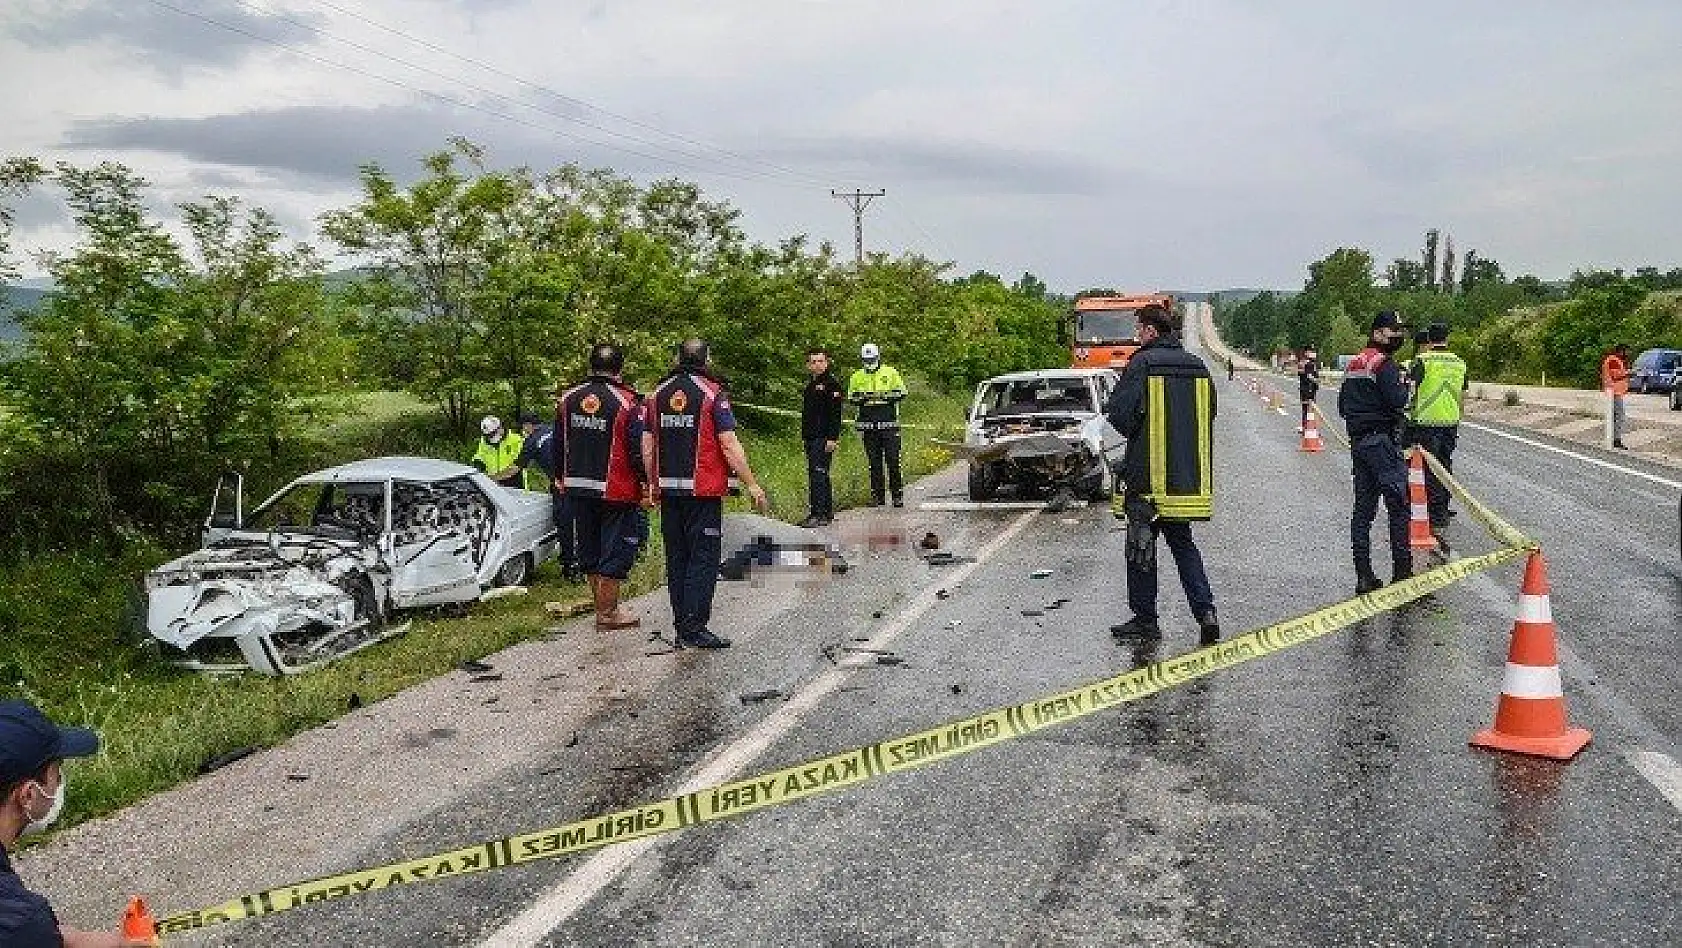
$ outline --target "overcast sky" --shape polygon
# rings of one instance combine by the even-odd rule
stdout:
[[[568,160],[612,167],[640,178],[688,176],[739,207],[754,238],[807,233],[851,251],[851,216],[828,187],[886,188],[866,219],[870,249],[915,251],[1013,277],[1029,269],[1063,290],[1106,284],[1130,289],[1300,285],[1305,262],[1343,244],[1370,248],[1378,260],[1417,255],[1422,231],[1435,225],[1509,270],[1560,278],[1581,265],[1682,265],[1682,1],[1525,0],[1521,3],[1196,0],[707,0],[0,0],[0,152],[131,164],[155,181],[160,204],[232,191],[271,208],[303,236],[322,210],[354,201],[356,166],[371,160],[408,175],[418,156],[461,134],[489,148],[493,162],[547,168]],[[31,198],[18,210],[24,247],[62,246],[67,237],[55,203]]]

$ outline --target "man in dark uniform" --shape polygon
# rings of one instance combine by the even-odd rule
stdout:
[[[525,473],[537,468],[548,480],[552,504],[552,518],[557,530],[557,551],[563,577],[569,580],[576,580],[579,574],[577,563],[575,529],[569,499],[560,489],[554,450],[555,426],[540,423],[536,415],[522,413],[520,421],[524,441],[514,464]]]
[[[1299,398],[1301,402],[1301,416],[1298,428],[1299,434],[1307,428],[1309,419],[1321,382],[1321,367],[1317,358],[1317,352],[1312,346],[1305,350],[1298,372],[1299,390]]]
[[[841,433],[845,391],[831,370],[831,362],[827,351],[815,347],[807,352],[807,368],[811,375],[804,391],[801,421],[809,484],[810,506],[809,516],[801,525],[808,528],[829,525],[834,517],[832,484],[830,470]]]
[[[722,557],[722,502],[729,491],[731,475],[741,480],[755,507],[762,512],[769,511],[766,495],[755,479],[736,431],[736,423],[724,385],[711,372],[708,344],[700,339],[688,339],[679,348],[677,365],[647,399],[642,448],[645,465],[659,499],[668,588],[679,646],[727,648],[730,640],[715,635],[708,628]]]
[[[562,394],[558,407],[554,451],[562,493],[569,502],[577,531],[578,568],[585,574],[593,592],[598,632],[640,627],[641,620],[620,604],[620,591],[648,535],[647,517],[641,506],[648,483],[641,452],[644,419],[640,395],[622,380],[625,355],[617,345],[597,344],[589,355],[590,377]]]
[[[1193,540],[1190,523],[1209,520],[1212,514],[1212,427],[1217,402],[1210,374],[1201,359],[1184,349],[1172,312],[1158,304],[1139,310],[1139,338],[1142,343],[1124,370],[1105,410],[1110,422],[1127,440],[1122,466],[1125,492],[1123,507],[1127,517],[1126,570],[1129,604],[1134,618],[1111,629],[1116,638],[1159,639],[1155,539],[1162,534],[1174,558],[1184,592],[1200,630],[1201,645],[1217,643],[1220,633],[1214,598],[1201,556]]]
[[[1382,587],[1372,565],[1370,532],[1381,497],[1387,512],[1394,582],[1412,576],[1412,557],[1408,536],[1410,507],[1406,467],[1399,441],[1409,394],[1408,386],[1393,356],[1406,341],[1405,327],[1396,311],[1382,311],[1372,320],[1368,346],[1348,364],[1339,394],[1337,409],[1346,422],[1351,449],[1355,497],[1351,520],[1351,546],[1357,578],[1357,594],[1364,594]]]
[[[111,932],[84,932],[61,925],[46,899],[26,889],[10,864],[8,853],[22,835],[43,831],[58,818],[64,802],[65,779],[63,765],[65,759],[91,756],[98,751],[98,737],[90,730],[54,726],[36,707],[24,700],[0,702],[0,946],[7,948],[109,948],[144,944]]]

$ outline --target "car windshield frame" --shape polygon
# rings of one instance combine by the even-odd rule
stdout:
[[[1001,418],[1047,415],[1096,414],[1100,411],[1091,378],[1084,376],[1055,376],[1046,378],[1002,380],[991,380],[983,384],[977,403],[979,412],[976,420],[992,420]],[[1066,392],[1079,388],[1083,402],[1079,407],[1068,404],[1070,400],[1065,396],[1054,400],[1037,398],[1037,392],[1047,388],[1058,388]],[[1025,395],[1032,400],[1018,400]]]
[[[343,481],[304,479],[294,482],[281,489],[243,519],[239,532],[249,534],[292,533],[340,539],[374,539],[389,529],[390,488],[386,480]],[[323,522],[324,515],[329,515],[329,505],[339,505],[338,495],[377,496],[377,505],[371,513],[371,522],[366,520],[359,526],[349,522]],[[307,523],[264,523],[265,518],[292,497],[306,491],[315,493]]]

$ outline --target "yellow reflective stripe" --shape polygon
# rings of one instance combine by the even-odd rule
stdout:
[[[1149,487],[1151,494],[1159,505],[1167,496],[1167,449],[1165,394],[1165,380],[1160,377],[1147,377],[1148,402],[1147,407],[1149,471]]]
[[[1198,378],[1194,382],[1196,396],[1197,428],[1197,449],[1200,473],[1198,496],[1209,499],[1212,495],[1212,439],[1211,398],[1212,392],[1210,380],[1206,378]]]

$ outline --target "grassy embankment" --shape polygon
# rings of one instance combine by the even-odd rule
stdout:
[[[106,745],[100,757],[72,765],[64,827],[107,813],[193,777],[204,761],[237,748],[270,746],[346,712],[353,695],[366,704],[449,671],[458,663],[543,634],[555,623],[542,608],[547,600],[579,601],[587,596],[581,585],[564,583],[552,563],[541,570],[529,594],[474,606],[464,618],[434,612],[415,614],[408,634],[305,675],[277,680],[254,675],[212,678],[163,666],[137,645],[133,630],[138,578],[170,552],[137,549],[120,564],[69,555],[0,571],[0,627],[15,631],[0,637],[0,697],[29,696],[62,720],[98,728]],[[448,442],[439,441],[427,407],[398,394],[365,395],[353,416],[322,429],[322,457],[330,462],[389,453],[411,453],[430,441],[438,456],[448,456]],[[774,515],[796,521],[806,515],[805,473],[797,422],[745,409],[739,412],[751,461],[772,499]],[[940,396],[914,384],[906,421],[947,426],[948,438],[961,422],[967,401],[961,396]],[[838,507],[856,506],[868,496],[862,448],[851,435],[844,440],[835,469]],[[930,442],[936,431],[908,430],[904,464],[908,476],[933,471],[950,458]],[[662,581],[658,528],[632,579],[633,592],[647,591]]]

